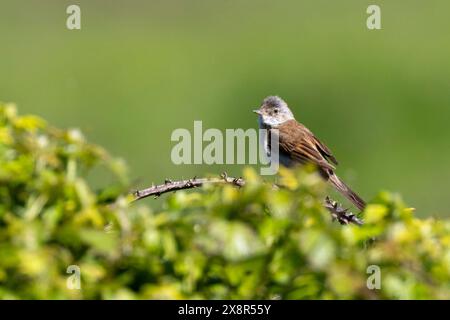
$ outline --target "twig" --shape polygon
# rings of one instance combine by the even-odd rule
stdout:
[[[225,172],[221,174],[220,178],[199,178],[195,177],[191,179],[175,181],[172,181],[168,179],[165,180],[164,184],[154,186],[134,192],[133,194],[135,198],[134,201],[140,200],[152,196],[156,198],[165,193],[171,192],[175,192],[179,190],[190,189],[200,187],[206,184],[230,184],[239,187],[243,187],[245,184],[245,180],[241,178],[237,178],[229,177]],[[358,225],[362,225],[363,223],[358,217],[347,209],[345,209],[338,203],[327,197],[325,200],[324,206],[330,213],[334,221],[337,220],[342,224],[348,224],[352,223]]]
[[[363,221],[356,216],[356,215],[349,211],[349,209],[344,209],[340,204],[335,201],[334,201],[327,196],[325,200],[324,206],[331,214],[333,218],[334,219],[339,221],[339,223],[343,224],[347,224],[352,223],[358,225],[363,225]]]
[[[190,189],[200,187],[206,184],[231,184],[240,187],[244,186],[245,182],[242,178],[238,178],[228,177],[226,173],[222,173],[221,178],[199,178],[195,177],[191,179],[177,181],[173,181],[166,179],[164,184],[153,186],[152,187],[134,192],[135,199],[133,200],[136,201],[148,197],[153,196],[156,198],[160,196],[165,193],[179,191],[177,190]]]

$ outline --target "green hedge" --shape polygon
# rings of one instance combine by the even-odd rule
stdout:
[[[279,179],[288,188],[275,190],[250,169],[245,170],[246,187],[240,189],[230,186],[212,187],[167,195],[162,209],[155,211],[146,206],[151,200],[131,204],[125,167],[122,161],[111,157],[102,148],[88,143],[78,130],[57,130],[35,116],[18,116],[12,104],[0,104],[0,298],[7,299],[122,299],[190,299],[215,298],[238,299],[450,299],[450,220],[417,219],[396,194],[380,193],[364,212],[365,226],[342,226],[332,220],[321,204],[328,188],[315,174],[308,171],[281,171]],[[94,188],[87,178],[92,170],[108,170],[111,182],[100,188]],[[81,289],[69,289],[74,277],[68,270],[69,266],[78,266],[81,273]],[[366,283],[375,284],[373,269],[379,268],[381,277],[380,288],[370,289]]]

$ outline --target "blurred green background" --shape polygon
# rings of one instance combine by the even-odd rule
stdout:
[[[248,128],[257,126],[256,117],[251,111],[266,95],[277,94],[287,100],[297,117],[331,148],[340,162],[338,173],[365,198],[370,199],[381,189],[399,191],[420,216],[450,215],[443,204],[450,190],[450,157],[448,120],[450,116],[450,1],[324,1],[201,0],[181,1],[10,1],[0,3],[0,100],[17,102],[21,113],[38,114],[58,126],[81,128],[91,140],[104,146],[113,153],[127,159],[135,187],[143,187],[168,177],[175,178],[226,171],[230,174],[240,174],[241,166],[175,166],[170,159],[172,131],[177,128],[193,129],[193,120],[203,120],[203,128]],[[371,31],[366,28],[366,6],[376,3],[382,7],[382,30]],[[82,29],[74,32],[66,29],[66,7],[71,4],[81,5]]]

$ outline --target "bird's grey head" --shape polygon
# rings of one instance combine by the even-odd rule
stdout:
[[[259,119],[260,125],[268,127],[274,127],[279,125],[289,120],[294,119],[294,116],[287,104],[284,100],[277,96],[269,96],[264,99],[259,109],[253,111],[259,115]]]

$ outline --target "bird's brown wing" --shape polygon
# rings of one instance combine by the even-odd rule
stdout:
[[[317,138],[314,135],[312,136],[319,151],[326,159],[330,161],[336,165],[338,165],[338,161],[337,160],[334,156],[329,148]]]
[[[290,120],[278,127],[280,153],[290,155],[291,158],[301,163],[306,163],[310,162],[315,164],[321,168],[334,171],[335,167],[327,160],[330,159],[334,164],[338,164],[336,160],[329,149],[314,136],[309,129],[294,120]]]

